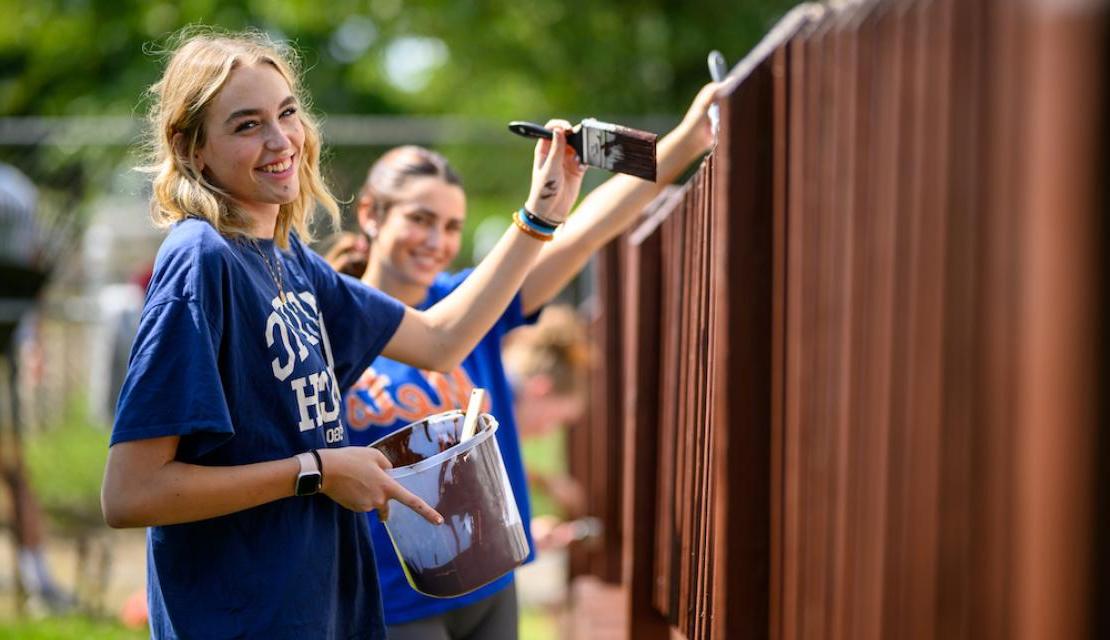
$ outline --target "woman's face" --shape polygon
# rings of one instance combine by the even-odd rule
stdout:
[[[262,62],[233,69],[224,86],[209,105],[205,117],[206,141],[196,154],[199,165],[212,182],[226,191],[250,214],[276,215],[277,206],[293,201],[299,194],[299,167],[304,141],[304,132],[298,112],[299,106],[286,80],[272,65]]]
[[[466,212],[465,194],[459,186],[446,183],[442,178],[432,176],[409,178],[393,195],[393,204],[385,211],[384,220],[371,219],[366,230],[373,240],[370,257],[390,279],[402,284],[429,287],[437,274],[447,269],[458,253],[461,245],[461,234]]]

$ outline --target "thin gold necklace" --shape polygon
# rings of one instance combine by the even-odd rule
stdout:
[[[273,265],[254,238],[250,238],[249,243],[262,259],[267,271],[278,290],[279,300],[279,304],[284,304],[286,299],[283,284],[283,274],[280,259],[275,257]]]

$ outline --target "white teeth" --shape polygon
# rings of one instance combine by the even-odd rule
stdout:
[[[292,157],[289,157],[284,160],[263,166],[259,170],[264,172],[273,173],[279,173],[289,169],[292,165]]]

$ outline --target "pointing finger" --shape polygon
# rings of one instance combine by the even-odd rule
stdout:
[[[387,491],[391,498],[395,499],[419,514],[432,524],[438,525],[443,523],[443,517],[422,499],[404,488],[400,484],[392,483]]]

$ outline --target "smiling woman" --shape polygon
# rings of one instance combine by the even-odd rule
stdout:
[[[152,87],[151,142],[154,220],[170,229],[158,255],[117,410],[101,493],[104,517],[112,527],[148,527],[148,595],[152,637],[384,638],[384,631],[374,558],[363,513],[398,500],[434,523],[443,521],[432,508],[388,477],[388,461],[377,450],[350,445],[339,396],[379,354],[425,368],[450,369],[480,340],[510,301],[543,243],[533,236],[511,227],[471,282],[429,309],[413,310],[371,287],[338,275],[306,247],[308,217],[319,205],[336,217],[337,205],[320,176],[320,137],[306,106],[290,51],[259,34],[217,34],[192,30],[172,55],[161,80]],[[565,171],[567,147],[563,131],[537,146],[527,206],[550,221],[562,222],[579,190],[581,174]],[[421,221],[444,207],[436,199],[403,214]],[[416,266],[438,258],[419,252],[412,258]]]

